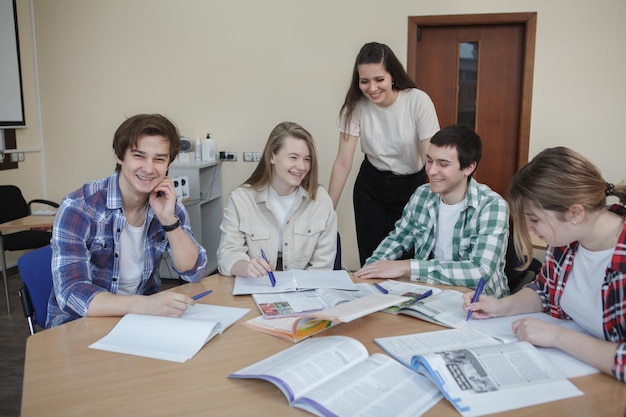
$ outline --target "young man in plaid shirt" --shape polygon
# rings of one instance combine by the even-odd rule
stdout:
[[[426,172],[430,181],[416,190],[403,210],[402,217],[396,222],[395,227],[379,245],[363,267],[354,274],[361,278],[395,278],[408,275],[411,279],[434,284],[446,284],[476,288],[481,277],[485,279],[484,293],[499,298],[510,294],[504,270],[509,230],[509,210],[506,201],[489,187],[474,180],[472,176],[481,158],[482,145],[479,136],[471,129],[463,125],[452,125],[442,129],[432,137],[427,154]],[[414,249],[414,259],[400,259],[403,253]]]

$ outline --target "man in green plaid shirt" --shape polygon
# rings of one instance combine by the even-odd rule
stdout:
[[[401,218],[396,222],[395,227],[380,244],[361,269],[354,273],[358,278],[394,278],[409,275],[412,280],[435,284],[445,284],[476,288],[481,277],[485,277],[484,293],[499,298],[510,294],[504,269],[509,230],[509,210],[506,201],[498,194],[485,185],[475,181],[472,176],[481,158],[482,145],[479,136],[471,129],[462,125],[452,125],[442,129],[432,137],[427,156],[426,170],[430,182],[416,189],[403,211]],[[414,259],[400,259],[403,253],[414,249]]]

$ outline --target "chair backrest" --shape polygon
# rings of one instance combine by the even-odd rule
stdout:
[[[341,270],[342,268],[342,261],[341,256],[342,258],[341,249],[341,241],[339,233],[337,233],[337,249],[335,261],[333,269],[336,270]]]
[[[27,253],[18,258],[18,269],[22,280],[28,291],[34,311],[36,323],[44,329],[47,316],[47,310],[48,302],[53,286],[51,267],[52,253],[50,244]]]
[[[24,198],[19,188],[12,185],[0,185],[0,223],[6,222],[21,218],[30,215],[30,210],[28,204]]]
[[[530,267],[522,271],[515,269],[522,265],[523,261],[518,257],[515,251],[512,233],[509,236],[508,245],[506,255],[505,274],[507,278],[510,291],[513,293],[517,292],[527,284],[533,281],[535,277],[539,272],[542,265],[540,261],[534,258],[531,261]]]

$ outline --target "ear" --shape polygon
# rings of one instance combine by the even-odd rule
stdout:
[[[580,204],[574,204],[568,209],[567,220],[577,223],[582,223],[585,218],[586,212],[584,206]]]
[[[270,162],[272,165],[275,164],[275,155],[273,152],[270,160]]]
[[[477,164],[475,161],[470,164],[470,165],[463,169],[464,175],[468,177],[473,174],[477,166]]]

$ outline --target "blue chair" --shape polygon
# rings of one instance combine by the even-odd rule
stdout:
[[[24,285],[19,289],[19,294],[25,318],[27,319],[31,335],[35,333],[33,319],[40,328],[44,329],[47,316],[48,301],[53,288],[53,282],[51,268],[52,253],[50,245],[40,248],[36,249],[19,257],[17,262],[19,273]]]

